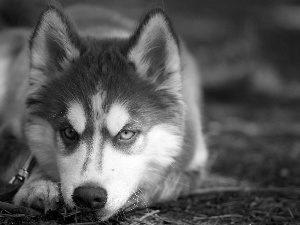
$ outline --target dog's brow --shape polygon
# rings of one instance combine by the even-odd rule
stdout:
[[[94,115],[94,120],[97,121],[101,120],[101,115],[103,115],[104,114],[103,109],[103,105],[105,101],[106,97],[106,92],[102,92],[104,91],[100,92],[99,92],[91,97],[92,107],[92,108]]]
[[[130,119],[130,115],[129,115],[128,111],[124,105],[118,103],[114,103],[110,108],[106,118],[106,125],[108,130],[113,136],[117,135],[120,130],[125,126]]]
[[[85,129],[86,123],[86,116],[83,108],[81,104],[77,102],[72,102],[69,106],[67,114],[67,117],[69,121],[75,130],[80,134],[82,134]]]

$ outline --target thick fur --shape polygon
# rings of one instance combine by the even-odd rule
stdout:
[[[67,9],[68,14],[73,18],[78,28],[59,7],[50,6],[41,16],[31,37],[29,45],[25,41],[30,32],[26,30],[4,30],[0,37],[0,54],[1,86],[5,87],[1,92],[1,106],[2,130],[9,130],[17,136],[25,140],[38,162],[31,175],[15,196],[14,203],[46,210],[57,208],[60,192],[67,207],[72,208],[76,205],[73,199],[74,189],[85,186],[101,187],[107,191],[107,199],[104,208],[98,210],[99,220],[105,220],[122,209],[127,208],[144,207],[154,202],[163,201],[189,194],[201,181],[204,175],[207,152],[202,132],[200,109],[201,102],[199,76],[195,63],[178,38],[169,19],[161,9],[156,9],[149,12],[135,30],[133,21],[111,13],[94,16],[106,11],[85,6],[80,6]],[[71,142],[66,139],[63,132],[65,128],[73,128],[78,135],[78,140]],[[80,11],[89,12],[80,17]],[[121,139],[127,135],[133,135],[128,139]]]

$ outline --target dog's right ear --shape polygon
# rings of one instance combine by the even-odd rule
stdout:
[[[141,78],[147,80],[152,83],[156,83],[157,90],[167,90],[178,95],[181,91],[182,82],[181,73],[181,68],[180,49],[179,42],[170,21],[165,12],[161,9],[153,9],[145,17],[140,24],[137,30],[133,35],[130,40],[128,56],[129,60],[134,64],[138,74]]]
[[[37,85],[41,85],[40,82],[53,76],[57,76],[76,59],[80,55],[79,38],[72,25],[68,19],[57,6],[49,6],[49,8],[44,11],[35,29],[31,38],[30,44],[31,76],[31,83],[33,82]]]

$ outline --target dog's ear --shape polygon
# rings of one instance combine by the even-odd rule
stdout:
[[[79,42],[79,38],[72,25],[67,18],[57,6],[49,6],[42,15],[34,31],[30,41],[31,79],[33,81],[40,81],[59,74],[75,59],[80,56]]]
[[[153,83],[158,84],[158,89],[166,89],[176,93],[181,90],[181,77],[180,72],[181,70],[179,48],[179,42],[170,21],[163,10],[159,9],[155,9],[148,13],[130,40],[128,56],[129,60],[133,62],[139,75]]]

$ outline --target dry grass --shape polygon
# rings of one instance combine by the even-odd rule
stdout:
[[[208,192],[194,195],[174,201],[158,205],[145,209],[126,213],[117,216],[107,222],[99,223],[92,211],[84,211],[80,210],[71,212],[66,212],[62,209],[58,212],[50,212],[42,216],[31,215],[28,213],[11,213],[10,211],[2,209],[0,215],[0,222],[4,224],[78,224],[82,225],[93,224],[104,224],[111,225],[118,224],[127,225],[150,224],[154,225],[157,224],[219,224],[299,224],[300,218],[300,193],[299,189],[285,189],[268,188],[264,189],[255,189],[244,191],[236,189],[223,191],[221,190]]]

